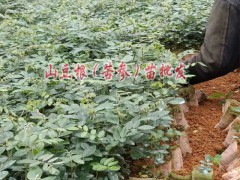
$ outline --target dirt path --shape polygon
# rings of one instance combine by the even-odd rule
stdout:
[[[214,155],[219,154],[225,149],[222,144],[226,136],[226,132],[216,129],[214,127],[220,119],[222,112],[221,113],[222,106],[221,101],[222,103],[223,98],[218,98],[211,100],[207,100],[202,104],[198,107],[191,107],[189,112],[185,114],[190,126],[188,132],[191,148],[192,146],[192,154],[184,158],[184,167],[187,171],[191,171],[193,166],[199,165],[199,161],[203,159],[206,154]],[[194,87],[197,89],[202,89],[208,96],[215,92],[227,93],[232,90],[232,95],[229,97],[240,101],[240,70],[224,76],[204,83],[199,84]],[[222,179],[221,176],[224,172],[220,171],[218,167],[214,167],[215,176],[214,180],[218,180]]]

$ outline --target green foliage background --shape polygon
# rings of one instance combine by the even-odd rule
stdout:
[[[153,62],[159,65],[165,61],[175,67],[180,57],[172,53],[167,48],[185,47],[189,48],[198,47],[202,42],[205,29],[212,2],[208,0],[184,0],[180,1],[170,0],[163,1],[151,0],[62,0],[2,0],[0,8],[0,130],[0,179],[43,179],[47,180],[56,179],[119,179],[129,176],[129,161],[141,158],[152,158],[157,165],[163,164],[170,156],[174,147],[170,146],[181,134],[180,130],[173,124],[172,107],[185,101],[178,96],[178,87],[186,81],[178,81],[174,78],[158,79],[158,81],[146,81],[144,68],[148,62]],[[97,61],[101,70],[105,62],[109,60],[113,61],[116,68],[121,60],[128,63],[129,70],[134,72],[136,63],[142,65],[139,78],[129,78],[121,83],[116,77],[111,81],[104,81],[103,77],[94,78],[90,77],[82,82],[76,79],[66,80],[56,80],[44,79],[44,71],[51,62],[59,71],[62,63],[69,63],[72,70],[76,63],[85,63],[90,70]]]

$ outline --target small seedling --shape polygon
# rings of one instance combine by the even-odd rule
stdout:
[[[207,174],[211,173],[212,169],[211,166],[213,166],[213,163],[211,163],[211,157],[210,155],[206,155],[205,158],[205,160],[201,160],[200,163],[200,165],[197,169],[197,171],[205,175],[207,175]]]
[[[218,98],[222,99],[221,102],[223,105],[225,103],[227,99],[231,98],[232,94],[233,96],[233,91],[228,91],[227,93],[217,92],[215,92],[208,96],[208,99],[220,99]]]
[[[209,156],[210,159],[213,164],[216,165],[220,164],[220,163],[222,156],[218,154],[214,156]]]
[[[231,106],[230,109],[231,114],[235,115],[236,116],[240,116],[240,106],[234,107],[235,106]]]

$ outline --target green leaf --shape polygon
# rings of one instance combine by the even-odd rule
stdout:
[[[18,160],[17,163],[20,164],[29,164],[39,162],[39,161],[31,159],[21,159],[23,160]]]
[[[96,136],[91,134],[89,138],[93,141],[95,140]]]
[[[43,168],[42,166],[43,171],[48,171],[48,163],[44,163]]]
[[[44,148],[44,142],[38,142],[36,145],[37,150],[40,151]]]
[[[113,131],[113,136],[116,141],[119,141],[121,137],[120,138],[120,134],[118,130],[114,130],[116,131]]]
[[[9,89],[0,88],[0,92],[7,92],[8,90]]]
[[[127,132],[128,132],[126,127],[123,127],[120,133],[120,137],[124,138],[125,136],[126,138]]]
[[[48,160],[54,156],[54,154],[45,154],[41,156],[37,159],[44,161],[47,161]]]
[[[105,131],[103,130],[98,133],[98,138],[103,138],[105,135]]]
[[[95,164],[97,165],[93,165],[93,170],[98,171],[105,171],[109,168],[108,167],[100,164]]]
[[[41,161],[36,161],[30,164],[29,163],[29,167],[35,167],[42,163]]]
[[[109,170],[114,171],[119,171],[120,170],[120,166],[112,166],[108,168]]]
[[[108,159],[106,158],[102,158],[100,162],[100,164],[102,164],[103,166],[104,162]]]
[[[179,98],[175,98],[169,101],[168,103],[174,105],[178,105],[186,103],[184,102],[186,101],[182,98],[178,97]]]
[[[211,94],[208,96],[208,99],[217,99],[225,96],[225,94],[220,92],[215,92]]]
[[[74,131],[75,131],[80,129],[76,127],[70,127],[68,128],[67,129],[67,130]]]
[[[4,157],[0,157],[0,164],[2,164],[8,160],[8,157],[6,156],[2,156]]]
[[[0,147],[0,155],[5,151],[5,147]]]
[[[96,134],[96,130],[94,129],[92,129],[91,132],[92,135],[95,135]]]
[[[10,173],[8,171],[0,171],[0,180],[2,180]]]
[[[39,153],[39,150],[35,148],[32,150],[32,152],[35,156],[36,155]]]
[[[123,57],[123,61],[126,62],[131,62],[133,60],[133,56],[129,55],[127,55]]]
[[[20,157],[26,155],[28,151],[25,149],[20,149],[16,151],[13,156]]]
[[[144,150],[140,150],[142,149],[136,147],[132,147],[130,152],[131,154],[131,158],[135,159],[134,160],[142,158],[147,158],[147,155],[142,151]]]
[[[49,130],[48,132],[48,136],[51,138],[55,138],[59,136],[58,135],[57,132],[53,130]]]
[[[96,145],[92,145],[94,146],[90,146],[86,149],[84,151],[82,155],[83,157],[87,157],[94,154],[96,150]]]
[[[88,134],[88,132],[82,132],[80,136],[81,138],[85,138]]]
[[[4,163],[0,165],[0,171],[2,171],[8,168],[13,165],[16,161],[17,160],[11,160],[7,161]]]
[[[207,67],[204,63],[200,62],[197,63],[200,64],[202,66]]]
[[[148,125],[142,125],[144,126],[139,126],[138,129],[141,130],[151,130],[155,128],[155,127]]]
[[[30,180],[32,180],[38,178],[38,179],[41,178],[43,172],[41,171],[43,170],[38,167],[34,167],[36,168],[30,168],[29,172],[27,174],[27,178]]]
[[[85,131],[88,132],[88,128],[85,124],[83,127],[84,132]]]
[[[48,177],[41,179],[44,180],[56,180],[58,178],[55,176],[48,176]]]
[[[32,137],[31,135],[29,139],[30,143],[32,143],[36,140],[38,136],[36,135],[32,135]]]
[[[84,160],[77,158],[75,158],[72,160],[78,164],[85,164]]]
[[[55,168],[52,166],[51,167],[50,166],[48,170],[50,174],[55,175],[59,174],[59,171]]]
[[[109,168],[110,166],[114,166],[114,165],[118,164],[118,161],[115,161],[108,163]]]
[[[230,109],[233,113],[238,113],[240,116],[240,106],[236,107],[231,106]]]
[[[132,123],[134,122],[130,121],[126,124],[126,128],[129,130],[132,129],[134,124]]]
[[[56,128],[56,131],[64,132],[67,131],[66,129],[62,128]]]
[[[109,164],[109,163],[114,161],[114,158],[109,158],[105,160],[103,164],[104,166],[105,164],[105,166]]]
[[[54,157],[56,158],[53,158],[49,160],[48,159],[48,163],[51,163],[59,159],[59,157]]]

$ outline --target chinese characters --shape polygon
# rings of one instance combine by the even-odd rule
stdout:
[[[135,67],[135,72],[132,73],[128,71],[128,66],[125,62],[121,62],[118,67],[115,68],[112,62],[110,60],[107,64],[106,62],[101,69],[99,68],[99,64],[97,63],[93,66],[91,70],[92,72],[92,77],[95,78],[99,76],[101,76],[107,81],[109,81],[113,79],[113,77],[118,77],[120,82],[121,81],[122,81],[129,77],[137,78],[140,73],[144,73],[141,71],[141,67],[138,63]],[[144,65],[144,71],[146,79],[150,80],[154,80],[158,74],[161,79],[168,77],[174,77],[177,79],[186,79],[185,72],[185,67],[183,63],[180,63],[177,67],[173,68],[170,64],[164,63],[160,64],[159,68],[157,65],[153,63],[149,63],[149,64]],[[90,69],[88,70],[86,65],[84,64],[77,64],[73,70],[72,71],[77,80],[84,80],[84,79],[89,77],[88,72]],[[72,79],[73,75],[71,74],[71,70],[69,64],[63,64],[61,70],[61,74],[59,77],[61,79]],[[52,64],[49,64],[48,70],[45,71],[45,78],[52,78],[56,79],[58,76],[58,71],[54,68]],[[102,71],[98,74],[97,74],[100,70],[101,70]]]

